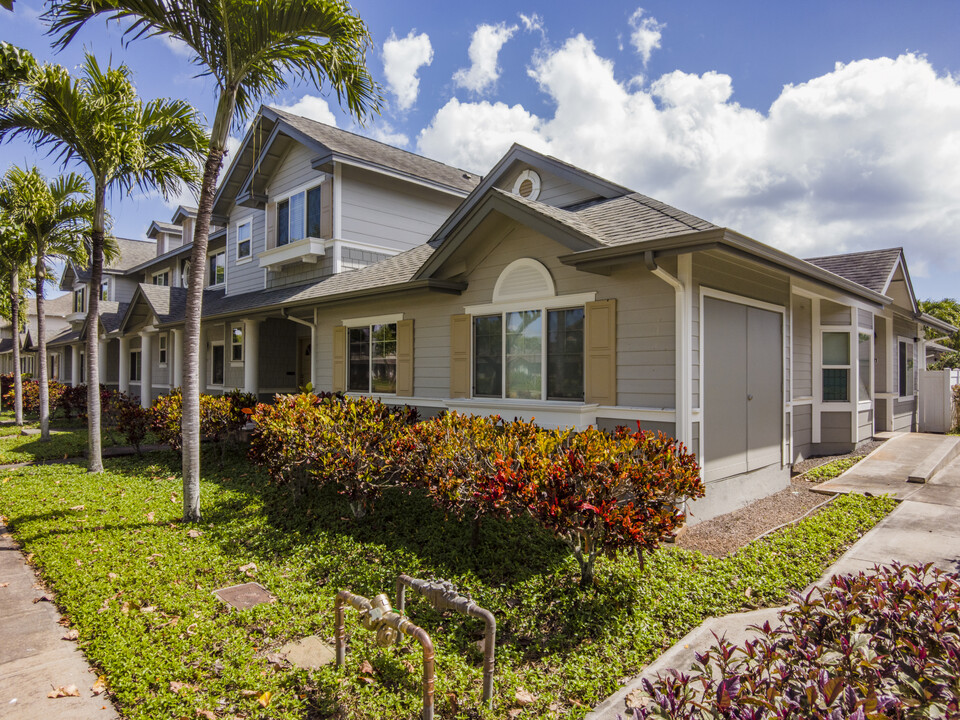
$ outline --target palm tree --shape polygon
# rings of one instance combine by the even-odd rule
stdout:
[[[23,85],[36,69],[36,62],[33,56],[27,51],[3,41],[0,44],[0,107],[14,100],[19,94]]]
[[[247,118],[260,99],[276,94],[292,79],[307,81],[318,87],[327,84],[360,122],[373,112],[378,112],[383,99],[364,62],[371,43],[367,28],[345,0],[224,0],[214,3],[196,0],[53,0],[46,16],[57,39],[55,45],[65,47],[88,21],[100,15],[126,23],[127,38],[162,35],[180,40],[193,54],[193,63],[216,81],[219,94],[202,178],[193,242],[185,319],[182,433],[184,521],[200,521],[199,486],[200,462],[199,408],[199,371],[198,364],[203,277],[215,188],[226,151],[226,143],[231,126]]]
[[[90,240],[91,279],[86,322],[86,360],[89,472],[103,471],[100,431],[99,357],[99,290],[102,282],[106,224],[106,196],[108,191],[158,190],[166,197],[180,190],[182,181],[194,187],[199,179],[198,163],[208,139],[194,109],[185,101],[162,99],[144,103],[137,95],[127,65],[102,70],[94,56],[86,54],[79,79],[73,80],[65,69],[57,65],[44,65],[31,79],[22,98],[0,113],[0,139],[22,135],[56,153],[65,164],[73,160],[84,166],[94,186]]]
[[[14,400],[15,424],[20,427],[23,423],[22,379],[20,371],[20,353],[19,332],[23,323],[20,312],[21,304],[25,298],[20,280],[21,274],[28,273],[31,259],[31,246],[21,225],[10,218],[6,212],[1,212],[0,217],[0,279],[9,291],[9,318],[11,322],[12,351],[13,357]]]
[[[89,186],[81,176],[71,173],[48,182],[36,167],[26,170],[17,166],[11,166],[0,181],[0,208],[22,227],[34,260],[34,273],[37,319],[38,367],[41,440],[49,440],[49,412],[44,303],[44,283],[48,278],[50,260],[56,258],[85,264],[87,257],[85,238],[93,213],[93,203],[88,198]]]

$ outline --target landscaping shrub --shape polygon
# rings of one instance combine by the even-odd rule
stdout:
[[[258,397],[252,393],[246,393],[239,389],[235,389],[223,396],[228,400],[230,407],[230,412],[229,419],[231,431],[239,431],[244,427],[248,420],[249,413],[244,411],[251,411],[258,403]]]
[[[161,395],[156,398],[151,408],[151,426],[160,443],[167,445],[179,452],[182,446],[181,420],[182,412],[182,395],[179,388],[166,395]]]
[[[305,393],[297,395],[277,396],[275,405],[258,404],[251,418],[256,426],[251,441],[251,459],[266,468],[273,480],[283,483],[291,483],[298,492],[308,475],[319,485],[334,484],[348,500],[355,518],[369,513],[384,487],[394,487],[408,476],[406,461],[411,456],[408,428],[419,419],[417,410],[407,407],[391,407],[371,398],[347,398],[340,395],[317,396]]]
[[[79,385],[77,386],[65,386],[58,403],[57,409],[61,411],[66,419],[72,419],[75,415],[78,417],[85,417],[87,404],[87,385]]]
[[[113,392],[106,403],[102,405],[102,420],[109,419],[123,436],[129,445],[133,445],[138,455],[141,455],[141,446],[151,427],[152,418],[151,413],[148,409],[142,407],[138,398],[132,397],[122,392]]]
[[[235,391],[227,395],[219,396],[200,394],[200,436],[219,445],[222,460],[225,442],[230,438],[234,438],[247,421],[246,415],[242,411],[253,395]],[[179,452],[182,446],[181,420],[182,416],[182,391],[178,388],[165,395],[161,395],[155,400],[151,409],[151,426],[161,443],[168,445]]]
[[[952,432],[960,432],[960,384],[951,387],[952,401]]]
[[[837,477],[863,459],[863,455],[849,458],[841,458],[813,468],[805,473],[804,476],[808,481],[817,482],[822,482]]]
[[[805,596],[794,594],[796,605],[781,612],[782,627],[773,629],[766,623],[757,639],[740,648],[723,641],[698,657],[692,673],[671,674],[654,682],[643,681],[647,704],[633,710],[635,719],[704,720],[718,718],[806,718],[817,720],[885,718],[900,720],[959,717],[960,711],[960,584],[956,575],[926,566],[895,565],[871,573],[833,577],[825,589],[815,589]]]

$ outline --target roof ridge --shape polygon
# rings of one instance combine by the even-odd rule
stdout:
[[[318,121],[308,117],[277,108],[276,106],[267,105],[267,107],[281,116],[294,117],[318,125],[374,143],[391,150],[401,152],[422,159],[424,159],[467,174],[478,179],[482,179],[484,175],[462,168],[458,167],[412,151],[385,142],[356,132]]]
[[[838,253],[830,255],[826,255],[803,258],[804,260],[808,261],[847,257],[858,255],[873,254],[877,254],[891,252],[903,253],[905,249],[901,246],[871,250],[866,250],[843,253]]]

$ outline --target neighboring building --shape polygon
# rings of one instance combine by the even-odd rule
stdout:
[[[35,297],[28,297],[20,312],[26,314],[27,321],[24,331],[20,333],[21,353],[21,372],[34,375],[38,370],[36,338],[37,338],[37,317]],[[54,298],[44,298],[45,331],[48,342],[69,327],[66,317],[70,314],[72,299],[64,295]],[[10,322],[0,318],[0,372],[5,374],[13,371],[13,353],[12,326]],[[48,350],[48,376],[52,379],[60,379],[62,372],[59,353]]]
[[[640,425],[676,436],[699,455],[709,494],[691,507],[694,519],[712,517],[787,486],[790,464],[812,455],[851,450],[880,430],[915,430],[922,326],[952,333],[952,327],[919,312],[900,249],[804,261],[557,160],[516,145],[483,178],[344,131],[273,109],[262,108],[223,178],[214,206],[215,225],[206,259],[201,351],[201,390],[217,393],[239,387],[264,399],[311,384],[316,390],[336,390],[417,405],[425,415],[447,410],[532,418],[547,426]],[[152,223],[153,256],[124,263],[113,284],[130,295],[112,296],[102,318],[104,381],[141,396],[144,404],[182,382],[183,323],[192,210],[180,208],[172,223]],[[75,292],[83,279],[72,270],[63,279]],[[83,340],[64,334],[67,345]]]

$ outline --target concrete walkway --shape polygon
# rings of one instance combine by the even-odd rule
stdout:
[[[889,494],[906,499],[838,559],[810,589],[836,575],[869,570],[876,564],[931,562],[945,570],[960,572],[960,457],[955,457],[955,437],[944,443],[944,436],[929,436],[910,434],[895,437],[843,475],[817,487],[824,492]],[[626,697],[640,687],[644,678],[653,679],[671,669],[689,670],[696,655],[716,643],[713,633],[739,645],[754,635],[748,628],[769,621],[776,626],[780,608],[769,608],[715,618],[710,618],[693,630],[587,715],[586,720],[615,720],[618,714],[628,718],[625,702]],[[909,483],[908,478],[917,467],[933,468],[925,484]],[[930,459],[932,455],[941,458],[935,462]]]
[[[52,602],[34,600],[44,595],[37,583],[37,579],[4,525],[0,524],[0,719],[33,720],[110,720],[118,717],[109,699],[102,694],[94,696],[91,690],[97,678],[74,642],[61,639],[68,629],[59,624],[60,616]],[[47,694],[53,689],[75,685],[81,697],[48,698]]]

